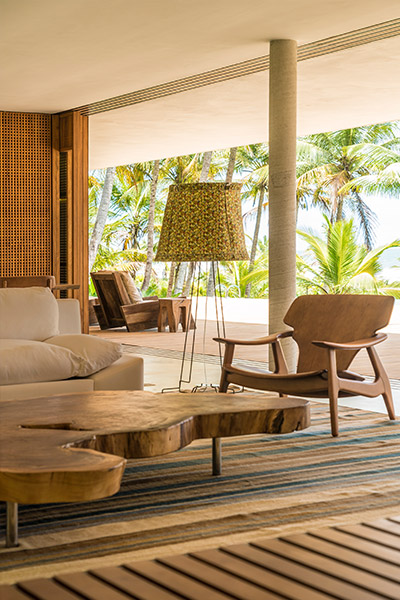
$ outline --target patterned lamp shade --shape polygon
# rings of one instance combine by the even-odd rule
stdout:
[[[188,261],[249,260],[245,244],[241,212],[241,201],[240,192],[242,184],[235,183],[229,184],[211,182],[213,183],[193,183],[170,186],[163,222],[157,254],[155,260],[180,262]]]

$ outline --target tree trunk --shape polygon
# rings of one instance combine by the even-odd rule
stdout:
[[[339,221],[343,220],[343,196],[338,196],[337,209],[337,215],[336,220]]]
[[[155,159],[153,167],[150,195],[147,243],[147,255],[144,278],[141,290],[142,292],[146,291],[149,286],[151,275],[154,253],[154,219],[156,195],[158,181],[160,161]]]
[[[171,297],[174,284],[175,273],[176,263],[172,262],[170,266],[170,271],[168,283],[167,293],[167,297]]]
[[[100,202],[97,213],[95,223],[89,244],[89,272],[90,272],[95,261],[99,244],[100,244],[104,229],[107,219],[116,169],[115,167],[109,167],[107,169]]]
[[[232,183],[235,166],[237,150],[237,147],[234,147],[230,149],[230,153],[227,171],[226,176],[226,183],[228,184]]]
[[[202,170],[200,176],[199,182],[206,182],[208,178],[209,171],[212,158],[213,151],[208,151],[204,153],[202,166]]]
[[[336,179],[334,179],[331,184],[330,187],[331,212],[330,219],[331,223],[333,224],[339,220],[341,220],[339,217],[339,202],[338,191],[339,187],[338,183]]]
[[[195,262],[190,262],[188,268],[186,280],[183,290],[183,295],[185,296],[189,296],[191,289],[191,285],[193,277],[195,265]]]
[[[177,295],[181,295],[184,285],[186,270],[187,272],[187,267],[188,263],[184,262],[183,262],[178,265],[177,274],[175,280],[174,293]]]
[[[265,188],[261,188],[260,191],[256,220],[251,249],[249,266],[248,273],[252,271],[254,266],[257,248],[261,221],[263,204],[265,192]],[[245,290],[245,296],[248,297],[250,296],[251,288],[251,283],[247,283]]]

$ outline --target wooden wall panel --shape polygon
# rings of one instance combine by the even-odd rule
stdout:
[[[54,115],[26,113],[0,112],[0,276],[15,276],[54,275],[57,283],[79,284],[79,290],[69,289],[65,294],[78,298],[81,302],[83,331],[88,332],[88,118],[77,113],[71,112]],[[63,199],[68,204],[66,212],[67,250],[68,256],[62,272],[67,281],[61,281],[60,230],[60,150],[67,158],[67,197]]]
[[[55,244],[53,255],[54,259],[53,271],[60,283],[66,271],[68,283],[80,285],[79,290],[74,290],[69,294],[79,299],[81,304],[82,327],[84,332],[88,332],[88,281],[89,277],[88,268],[88,118],[75,112],[68,112],[52,116],[53,128],[53,196],[54,228],[53,237]],[[66,268],[59,269],[65,253],[62,248],[67,240],[68,256]],[[66,230],[60,233],[60,216],[66,219]],[[61,186],[67,190],[61,191],[60,184],[60,174],[67,183]],[[60,212],[61,205],[60,201],[66,203]],[[61,167],[68,171],[61,174]]]
[[[52,222],[51,189],[51,116],[44,114],[0,112],[0,276],[47,275],[52,273]]]

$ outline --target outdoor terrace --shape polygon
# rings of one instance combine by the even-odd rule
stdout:
[[[91,334],[122,343],[126,352],[132,352],[144,358],[145,380],[145,388],[150,391],[160,391],[164,388],[178,386],[185,336],[182,331],[175,333],[159,332],[155,329],[132,333],[127,332],[124,327],[101,331],[96,325],[90,328]],[[209,298],[207,305],[207,321],[204,320],[206,305],[206,298],[200,296],[194,354],[192,381],[184,386],[189,389],[204,382],[218,384],[220,375],[219,345],[211,339],[218,335],[215,313],[214,298]],[[226,333],[227,337],[250,339],[267,335],[268,300],[259,299],[228,299],[223,299]],[[377,348],[379,354],[391,381],[396,410],[396,414],[400,414],[400,301],[396,301],[389,327],[382,330],[388,334],[388,339]],[[240,361],[251,362],[255,366],[264,367],[268,357],[266,347],[238,347],[235,356]],[[354,397],[349,399],[340,399],[339,404],[386,413],[382,397],[371,399]],[[361,351],[353,363],[354,370],[366,376],[372,376],[373,372],[366,352]],[[193,335],[192,329],[188,336],[187,349],[191,351]],[[188,363],[186,363],[185,373],[187,373]]]

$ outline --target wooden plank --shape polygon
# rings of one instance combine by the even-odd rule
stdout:
[[[19,587],[27,593],[32,595],[35,598],[40,598],[40,600],[78,600],[82,597],[70,591],[54,580],[42,578],[41,579],[29,580],[20,582]],[[1,594],[0,598],[2,598]]]
[[[88,600],[126,600],[133,597],[115,589],[106,583],[85,572],[81,573],[74,573],[59,575],[54,578],[55,580],[60,582],[68,588],[80,594]]]
[[[194,553],[191,555],[197,558],[224,570],[236,576],[239,576],[249,582],[293,600],[324,600],[331,599],[332,595],[312,589],[308,586],[292,580],[265,567],[260,566],[229,554],[226,547],[223,551],[221,549],[204,551]]]
[[[32,600],[32,598],[38,599],[19,590],[17,587],[7,585],[0,585],[0,600]]]
[[[51,152],[52,160],[52,180],[51,184],[52,204],[52,241],[51,246],[52,268],[52,272],[57,282],[60,282],[60,154],[59,150],[60,144],[60,117],[57,115],[51,115],[51,122],[52,148]]]
[[[71,600],[82,598],[89,600],[124,600],[128,598],[140,600],[171,600],[179,598],[190,600],[280,600],[284,598],[292,600],[379,600],[400,598],[400,552],[380,543],[363,538],[366,530],[395,538],[399,536],[372,528],[372,524],[385,528],[391,528],[393,519],[380,519],[369,524],[342,527],[350,532],[334,528],[325,528],[305,534],[291,535],[275,539],[271,538],[246,544],[147,561],[135,562],[120,566],[95,569],[89,572],[66,574],[47,579],[31,580],[8,586],[0,586],[0,600]],[[396,517],[395,526],[400,522]]]
[[[343,531],[340,531],[336,528],[325,528],[316,531],[310,532],[311,536],[329,541],[339,545],[341,547],[353,549],[362,556],[365,555],[377,557],[381,560],[400,567],[400,553],[397,551],[381,545],[373,541],[368,541],[359,537]]]
[[[211,585],[226,594],[230,594],[235,598],[242,600],[281,600],[281,596],[245,581],[216,567],[206,564],[193,556],[184,555],[180,556],[173,556],[169,558],[163,558],[158,561],[204,583]]]
[[[367,526],[363,524],[357,525],[352,525],[340,526],[337,530],[346,532],[364,539],[379,543],[379,544],[396,550],[400,550],[400,537],[387,532],[379,531],[376,529]]]
[[[155,561],[145,561],[126,564],[125,567],[140,575],[144,576],[152,581],[162,585],[171,591],[181,595],[184,598],[188,600],[231,600],[232,596],[222,593],[205,584],[203,584],[164,565]]]
[[[245,544],[234,546],[225,549],[228,553],[248,561],[259,566],[264,567],[301,584],[328,594],[335,590],[335,594],[339,595],[344,600],[354,600],[355,596],[359,600],[382,600],[380,595],[361,589],[357,586],[345,583],[338,579],[334,576],[327,575],[308,566],[303,565],[281,557],[264,550],[253,547]]]
[[[398,523],[389,519],[385,519],[381,518],[383,519],[379,519],[366,523],[365,525],[374,529],[385,532],[389,533],[394,536],[398,537],[400,542],[400,523]]]
[[[314,551],[289,544],[279,539],[273,539],[262,542],[255,542],[254,547],[271,552],[281,557],[286,561],[295,561],[296,567],[290,572],[295,573],[298,565],[303,565],[310,574],[315,587],[326,586],[328,590],[332,589],[333,578],[340,580],[334,582],[335,591],[339,592],[343,597],[354,598],[355,593],[361,599],[363,595],[363,589],[373,592],[379,598],[381,593],[394,600],[399,600],[400,589],[397,583],[389,581],[384,577],[345,564],[339,560],[326,557]],[[302,577],[307,575],[306,571],[299,572]],[[327,579],[323,574],[329,575]],[[365,598],[369,598],[368,594]]]
[[[176,595],[162,588],[155,583],[151,582],[121,566],[122,567],[108,567],[89,571],[98,578],[110,584],[118,589],[142,600],[176,600]]]
[[[357,567],[370,573],[374,573],[400,583],[400,569],[396,566],[392,565],[381,559],[378,555],[378,550],[374,551],[377,556],[372,557],[357,551],[348,549],[341,545],[320,539],[309,534],[298,534],[284,537],[285,542],[307,549],[324,556],[333,558],[344,563]]]

